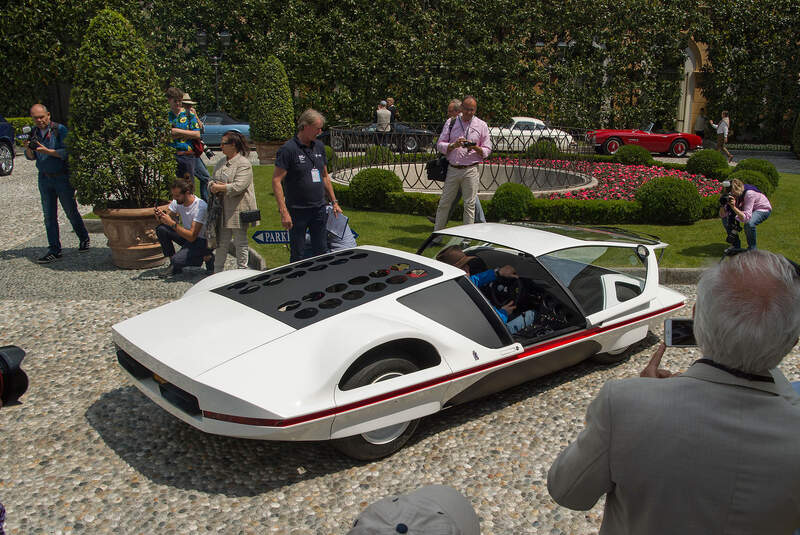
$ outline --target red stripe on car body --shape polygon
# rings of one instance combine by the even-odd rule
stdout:
[[[283,428],[324,418],[357,409],[422,390],[458,379],[556,348],[635,323],[655,316],[670,312],[684,306],[684,302],[634,318],[608,326],[589,329],[576,334],[566,336],[545,342],[530,349],[504,358],[409,386],[362,400],[300,416],[279,420],[235,416],[203,410],[203,417],[229,422],[255,426]]]

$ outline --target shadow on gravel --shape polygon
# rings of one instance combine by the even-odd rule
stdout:
[[[371,464],[347,458],[324,442],[279,442],[242,439],[206,434],[186,424],[159,408],[131,385],[104,394],[86,411],[86,418],[107,445],[124,461],[153,482],[183,489],[243,497],[254,496],[278,488],[351,468]],[[463,404],[424,418],[408,445],[413,445],[422,440],[533,397],[588,374],[620,365],[633,354],[656,345],[660,339],[651,333],[645,339],[629,349],[622,361],[607,366],[588,361],[490,396]]]
[[[25,248],[0,251],[0,260],[8,260],[23,259],[39,267],[53,271],[68,272],[103,271],[110,271],[118,269],[112,263],[109,249],[103,247],[93,248],[84,253],[79,253],[77,248],[64,248],[62,251],[63,257],[49,264],[39,264],[35,261],[48,252],[46,247],[27,247]]]
[[[612,369],[626,362],[634,354],[656,346],[661,340],[650,331],[646,338],[629,348],[624,355],[620,355],[621,360],[613,364],[601,364],[587,360],[565,369],[474,401],[458,405],[423,419],[407,445],[413,444],[453,427],[461,425],[469,421],[501,410],[508,406],[521,402],[599,370]],[[637,372],[646,365],[646,361],[643,361]]]
[[[105,393],[89,407],[85,415],[88,422],[98,433],[105,443],[124,461],[137,471],[155,483],[183,489],[241,497],[255,496],[285,486],[348,469],[361,463],[343,456],[323,442],[279,442],[242,439],[206,434],[182,422],[151,402],[132,385]]]

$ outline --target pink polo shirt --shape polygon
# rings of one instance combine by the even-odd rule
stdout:
[[[448,160],[451,164],[463,166],[480,162],[491,153],[492,146],[487,123],[475,116],[467,123],[463,122],[460,116],[455,118],[455,123],[450,131],[450,123],[454,119],[449,119],[445,124],[437,144],[438,151],[446,155]],[[459,138],[463,137],[470,141],[474,142],[483,149],[483,156],[474,150],[470,151],[463,147],[456,148],[447,154],[448,145]]]
[[[771,211],[771,204],[764,194],[753,190],[747,190],[743,196],[744,200],[739,208],[743,213],[745,217],[744,219],[737,217],[740,221],[745,222],[749,221],[754,211]]]

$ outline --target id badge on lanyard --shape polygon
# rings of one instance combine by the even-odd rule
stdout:
[[[315,168],[311,168],[311,174],[312,182],[317,183],[321,182],[321,177],[319,169]]]

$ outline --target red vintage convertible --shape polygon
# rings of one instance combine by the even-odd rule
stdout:
[[[596,152],[612,155],[616,153],[622,145],[632,144],[641,146],[654,153],[666,153],[676,157],[684,157],[688,151],[702,147],[702,138],[694,134],[658,131],[653,132],[654,123],[650,122],[637,129],[628,130],[602,129],[587,132],[586,141],[595,147]]]

